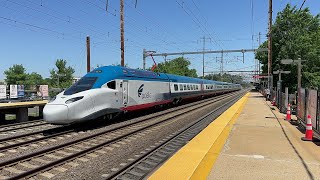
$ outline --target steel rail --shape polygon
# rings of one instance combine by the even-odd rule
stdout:
[[[74,132],[73,128],[72,130],[68,130],[58,133],[50,135],[35,139],[17,143],[16,144],[12,144],[5,146],[0,147],[0,152],[7,150],[10,148],[18,147],[19,146],[32,143],[43,140],[55,137],[66,134]],[[50,130],[55,130],[54,127],[53,129],[45,130],[38,131],[20,135],[16,136],[9,137],[0,139],[0,142],[6,143],[4,142],[7,141],[25,137],[34,135],[44,133]],[[198,102],[185,105],[187,106],[182,106],[178,108],[167,111],[159,114],[155,116],[149,117],[148,118],[142,120],[148,120],[152,118],[156,118],[161,116],[165,114],[174,112],[193,106],[203,103],[203,101],[200,102]],[[212,98],[206,101],[207,102],[214,100],[217,98],[223,97],[225,96],[217,96],[216,98]],[[59,127],[55,129],[57,130],[62,129],[66,127]],[[226,94],[228,96],[233,94]]]
[[[128,163],[127,164],[116,171],[110,174],[107,178],[108,179],[116,179],[120,178],[121,180],[121,176],[122,176],[149,157],[154,153],[159,151],[161,149],[166,146],[171,142],[178,138],[180,136],[193,128],[198,124],[199,124],[203,121],[208,117],[214,115],[216,119],[216,117],[223,113],[224,109],[228,109],[230,104],[230,106],[244,95],[245,95],[245,91],[242,95],[242,96],[233,98],[222,105],[216,108],[210,112],[201,117],[197,120],[196,121],[191,123],[171,137],[166,140],[153,148],[145,154],[141,156],[134,161],[132,161]],[[164,162],[165,160],[169,158],[169,156],[168,156],[164,158],[153,168],[155,168],[160,164]],[[140,179],[144,178],[144,177],[149,174],[145,174],[142,176],[138,178]],[[148,171],[149,173],[154,170],[153,169],[149,169]],[[172,152],[171,153],[171,154],[175,153],[178,149],[176,151]],[[183,147],[182,145],[179,149]]]
[[[68,156],[64,157],[60,159],[38,167],[26,172],[22,173],[10,178],[10,179],[14,179],[26,177],[29,177],[40,171],[44,171],[53,167],[64,163],[76,157],[81,156],[85,154],[100,148],[103,146],[113,143],[119,140],[127,137],[133,134],[135,134],[147,128],[149,128],[161,123],[180,116],[186,114],[186,112],[181,113],[160,121],[144,127],[138,129],[126,134],[104,142],[81,151]],[[147,120],[140,120],[140,121],[129,123],[129,124],[114,128],[98,133],[82,138],[69,142],[61,144],[60,145],[44,149],[40,151],[28,154],[9,160],[0,163],[1,170],[6,166],[10,166],[17,164],[21,161],[25,161],[29,159],[34,157],[43,156],[43,154],[48,154],[60,149],[83,142],[84,141],[92,139],[99,136],[122,129],[128,128],[129,127],[141,123]],[[221,99],[226,97],[218,97],[214,102],[218,102]],[[198,107],[188,111],[188,113],[192,112],[198,109]],[[213,102],[212,102],[205,104],[210,106]],[[151,117],[152,120],[155,117]],[[151,118],[146,118],[149,119]]]

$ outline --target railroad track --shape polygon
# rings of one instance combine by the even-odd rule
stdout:
[[[104,178],[109,179],[144,179],[159,166],[181,148],[188,142],[198,134],[206,127],[216,118],[226,110],[235,102],[243,96],[247,92],[243,92],[240,96],[233,98],[200,118],[195,122],[191,123],[186,127],[177,132],[169,135],[164,139],[159,142],[157,146],[153,146],[146,151],[134,160],[128,163],[124,166],[116,171],[114,171]]]
[[[79,134],[75,132],[80,130],[73,126],[69,126],[65,127],[59,127],[46,130],[42,130],[28,133],[16,136],[9,137],[0,139],[0,159],[6,155],[11,156],[15,153],[22,153],[19,151],[25,151],[29,149],[35,149],[40,146],[49,145],[60,140],[65,140],[73,138],[77,138],[75,137]],[[201,102],[197,102],[185,105],[172,110],[168,110],[156,115],[152,115],[142,120],[147,120],[163,116],[165,114],[175,112],[180,110],[186,108],[201,104],[204,102],[202,100]],[[226,96],[216,97],[221,99],[227,96],[231,96],[233,94],[227,94]],[[206,99],[207,103],[211,103],[212,99]],[[215,101],[216,101],[214,97],[213,99]]]
[[[60,144],[56,146],[50,147],[31,153],[1,162],[0,165],[0,177],[10,179],[14,179],[34,176],[45,173],[51,169],[55,169],[58,171],[64,171],[57,166],[65,164],[72,166],[72,160],[78,159],[85,161],[83,156],[96,156],[95,153],[105,153],[109,149],[117,147],[117,143],[124,143],[129,139],[134,137],[134,136],[158,129],[160,125],[180,116],[184,115],[187,113],[191,113],[201,107],[208,106],[227,98],[240,94],[237,92],[215,97],[217,98],[200,103],[192,103],[183,107],[178,107],[177,109],[164,112],[166,115],[169,111],[172,115],[169,117],[163,119],[163,114],[160,113],[155,116],[145,118],[141,120],[107,130],[68,142]],[[183,109],[182,113],[177,111]],[[4,151],[9,149],[3,148]]]
[[[34,128],[39,129],[45,127],[43,126],[53,127],[53,125],[51,125],[46,122],[42,120],[37,120],[35,121],[34,121],[18,123],[7,125],[0,126],[0,136],[6,136],[8,134],[14,134],[18,132],[18,130],[29,131],[35,130],[31,128]]]

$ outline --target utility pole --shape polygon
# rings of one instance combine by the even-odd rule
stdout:
[[[297,76],[298,74],[297,81],[298,79],[297,85],[298,87],[297,92],[299,92],[301,87],[301,58],[298,58],[298,63],[297,61],[298,67],[298,72]]]
[[[223,76],[224,70],[224,64],[223,66],[224,62],[223,55],[223,50],[221,53],[221,73]]]
[[[261,40],[261,32],[259,32],[259,41],[258,39],[259,46],[260,48]],[[258,59],[258,75],[260,75],[260,62]]]
[[[120,27],[121,43],[121,66],[124,66],[124,0],[120,0]]]
[[[204,59],[205,55],[205,52],[204,54],[205,50],[205,44],[207,39],[211,40],[211,38],[206,38],[204,35],[203,38],[201,38],[203,42],[203,59],[202,63],[203,67],[203,74],[202,78],[204,78],[204,74],[205,70],[204,71],[205,67],[205,57]]]
[[[256,67],[256,74],[257,76],[260,75],[260,62],[257,58],[256,60],[256,64],[257,62]],[[258,47],[260,47],[261,39],[261,32],[259,32],[258,37]],[[257,77],[255,81],[257,82],[261,82],[260,81]]]
[[[146,62],[146,49],[143,49],[143,70],[145,70]]]
[[[203,53],[203,74],[202,79],[204,79],[204,70],[205,72],[204,68],[205,70],[205,64],[204,60],[205,62],[204,58],[205,54]],[[203,52],[205,51],[205,35],[203,38]]]
[[[90,38],[88,35],[86,38],[87,55],[87,73],[89,73],[91,68],[90,67]]]
[[[298,66],[297,69],[297,90],[299,93],[299,89],[301,88],[301,70],[302,66],[301,63],[307,61],[305,60],[301,60],[301,58],[298,58],[298,60],[286,59],[281,60],[281,64],[294,64]]]
[[[272,0],[269,0],[269,24],[268,41],[268,88],[271,92],[273,86],[272,81],[272,73],[271,75],[272,69]]]

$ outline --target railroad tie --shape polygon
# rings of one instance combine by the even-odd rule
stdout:
[[[26,171],[15,169],[17,168],[11,167],[6,167],[8,168],[4,168],[4,170],[9,172],[12,173],[17,174],[21,174],[25,172]]]
[[[23,162],[18,164],[27,168],[33,169],[39,167],[38,165],[34,165],[29,163],[30,162]]]
[[[38,158],[36,158],[31,160],[42,163],[50,163],[52,161],[45,160]]]
[[[61,156],[57,156],[53,154],[48,154],[44,155],[44,156],[54,159],[61,159],[62,157]]]
[[[61,167],[57,167],[55,168],[52,169],[59,172],[64,172],[68,170],[68,169]]]
[[[55,175],[51,173],[47,172],[42,173],[40,175],[42,176],[50,179],[54,177]]]

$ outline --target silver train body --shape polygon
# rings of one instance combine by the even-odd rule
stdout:
[[[159,74],[153,72],[137,70],[116,66],[105,66],[94,70],[86,75],[68,89],[59,94],[44,107],[43,112],[44,120],[52,124],[70,124],[93,119],[106,115],[116,114],[122,112],[139,110],[165,104],[173,103],[177,103],[184,99],[215,95],[233,91],[240,90],[242,86],[235,84],[205,80],[161,73]]]

